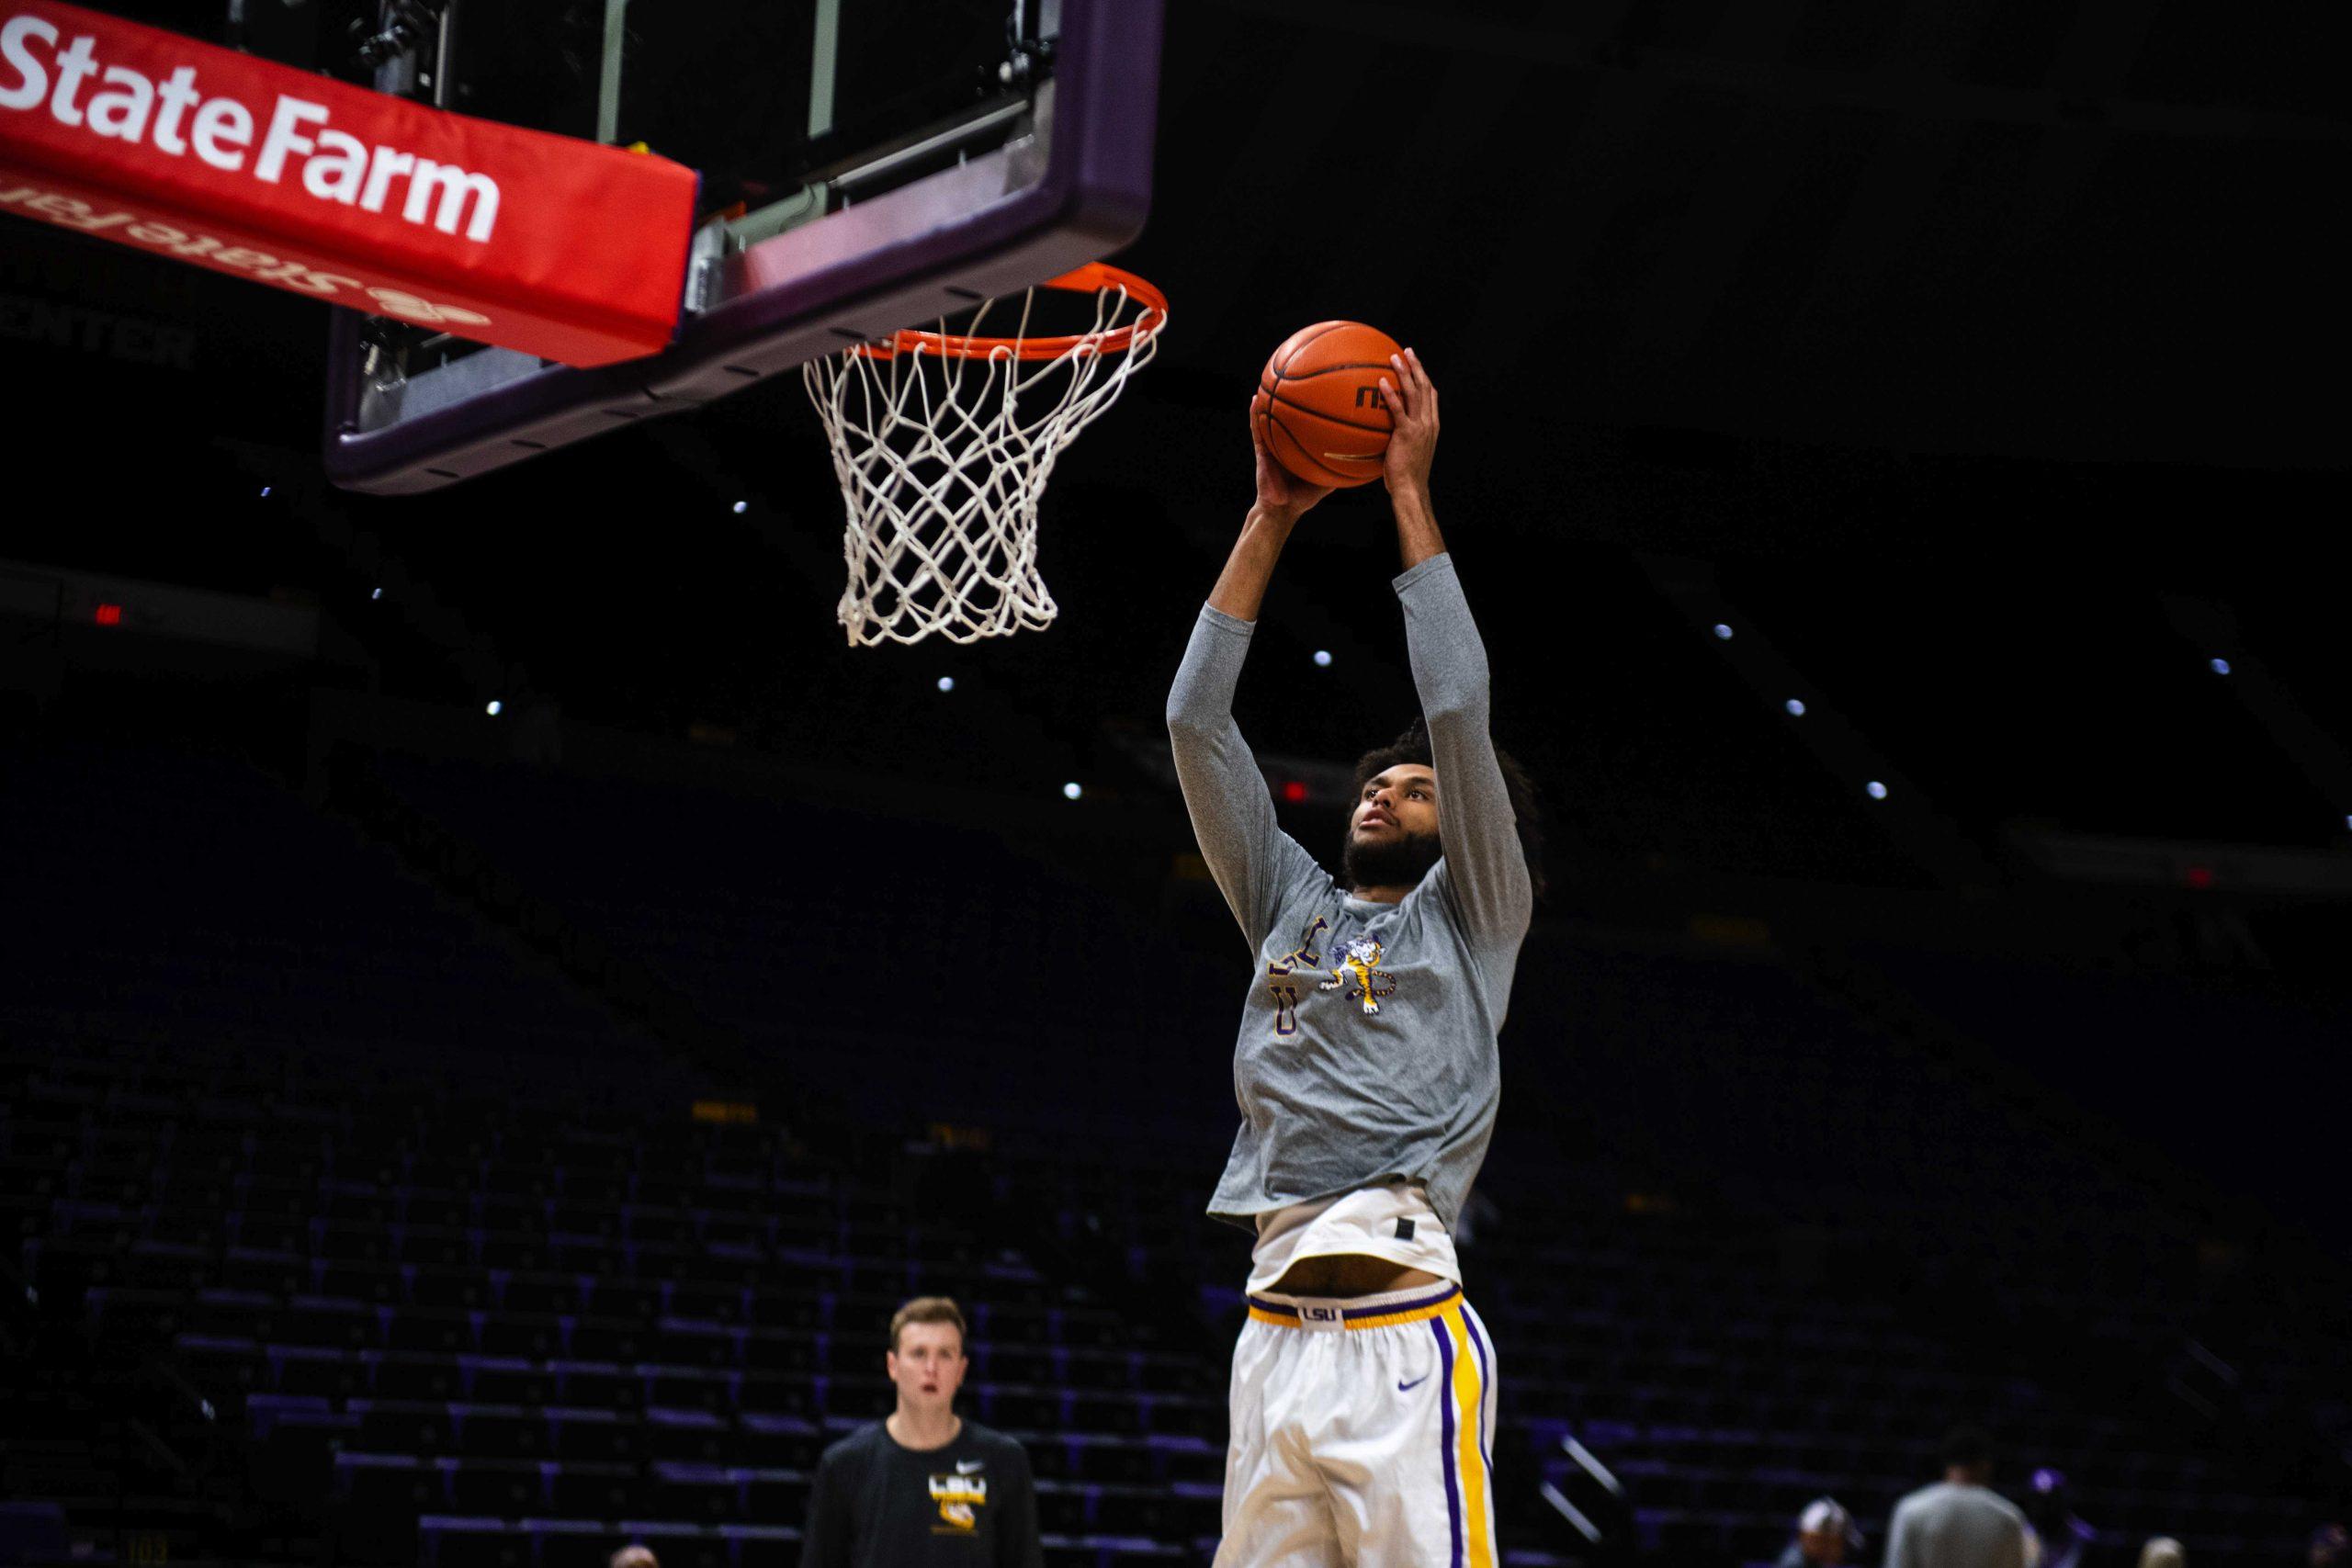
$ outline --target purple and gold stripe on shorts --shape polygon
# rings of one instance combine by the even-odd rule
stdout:
[[[1250,1319],[1276,1326],[1359,1329],[1380,1328],[1435,1320],[1462,1299],[1460,1285],[1449,1283],[1420,1297],[1376,1302],[1361,1307],[1348,1307],[1343,1301],[1309,1301],[1296,1303],[1274,1301],[1252,1296],[1247,1297]]]
[[[1442,1460],[1451,1529],[1451,1568],[1493,1568],[1497,1562],[1489,1495],[1491,1438],[1485,1429],[1485,1404],[1491,1363],[1481,1328],[1459,1299],[1447,1303],[1430,1320],[1440,1354],[1440,1371],[1445,1388],[1441,1411]]]

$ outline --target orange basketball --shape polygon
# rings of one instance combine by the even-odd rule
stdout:
[[[1305,327],[1280,345],[1268,361],[1251,407],[1261,435],[1276,460],[1288,472],[1316,486],[1360,486],[1379,477],[1394,423],[1378,384],[1384,376],[1396,380],[1389,356],[1400,352],[1398,344],[1376,329],[1355,321],[1333,321]]]

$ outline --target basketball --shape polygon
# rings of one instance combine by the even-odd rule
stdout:
[[[1384,377],[1395,378],[1389,357],[1401,350],[1386,333],[1360,322],[1335,320],[1303,328],[1283,343],[1267,361],[1251,408],[1268,449],[1287,472],[1311,484],[1342,488],[1363,485],[1379,477],[1392,428],[1392,416],[1378,385]]]

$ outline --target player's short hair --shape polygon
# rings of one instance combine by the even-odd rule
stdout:
[[[1950,1430],[1943,1439],[1940,1450],[1941,1461],[1946,1467],[1976,1467],[1992,1465],[1996,1457],[1996,1445],[1991,1434],[1981,1427],[1962,1426]]]
[[[1536,785],[1521,765],[1508,751],[1497,747],[1496,754],[1514,812],[1516,828],[1534,894],[1540,897],[1546,892],[1547,882],[1544,868],[1544,815]],[[1376,775],[1403,764],[1435,765],[1425,721],[1418,717],[1388,745],[1365,752],[1355,764],[1351,799],[1361,796],[1364,785]]]
[[[908,1301],[893,1314],[888,1329],[889,1348],[895,1353],[899,1348],[902,1330],[910,1324],[950,1324],[957,1330],[959,1355],[969,1337],[965,1317],[956,1302],[946,1296],[923,1296]]]

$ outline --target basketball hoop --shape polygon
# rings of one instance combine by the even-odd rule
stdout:
[[[807,363],[803,378],[827,432],[846,506],[848,583],[837,613],[852,647],[942,635],[958,643],[1046,627],[1057,612],[1036,567],[1038,503],[1058,454],[1115,400],[1131,374],[1153,358],[1168,309],[1160,290],[1136,274],[1091,263],[1024,291],[1012,335],[982,335],[979,330],[1002,300],[983,301],[962,332],[910,330]],[[1085,331],[1030,336],[1041,288],[1092,297],[1092,323]]]

